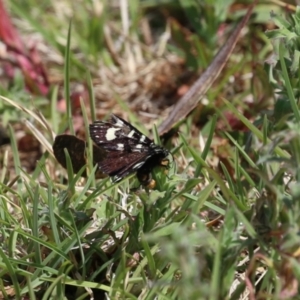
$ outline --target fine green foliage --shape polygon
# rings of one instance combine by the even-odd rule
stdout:
[[[60,54],[65,63],[54,65],[64,82],[62,88],[52,86],[48,96],[25,94],[23,80],[1,89],[0,110],[3,115],[2,126],[9,124],[10,149],[1,151],[0,194],[0,299],[244,299],[298,299],[300,272],[299,258],[300,194],[300,119],[299,108],[300,8],[285,15],[274,5],[257,5],[252,19],[234,54],[218,80],[194,112],[186,118],[175,137],[159,137],[155,124],[151,127],[140,121],[142,105],[135,109],[130,91],[144,78],[137,76],[139,69],[173,56],[180,57],[180,71],[191,80],[196,78],[196,71],[205,69],[245,11],[234,6],[235,1],[128,1],[128,8],[116,7],[106,1],[59,1],[67,9],[59,14],[58,2],[33,0],[21,2],[13,0],[9,3],[12,15],[24,26],[23,33],[38,32],[52,51]],[[157,185],[152,190],[140,186],[134,174],[113,185],[109,178],[96,179],[97,166],[93,165],[92,142],[88,139],[87,156],[87,178],[82,178],[84,167],[75,175],[69,152],[65,149],[67,171],[57,164],[52,149],[54,135],[63,133],[67,127],[71,133],[76,132],[72,108],[71,85],[80,81],[86,88],[90,101],[79,100],[82,131],[88,138],[88,123],[115,110],[125,113],[129,121],[159,144],[163,143],[171,152],[169,170],[157,166],[152,173]],[[24,168],[15,130],[21,118],[26,130],[37,139],[44,151],[31,171]],[[151,27],[156,36],[149,47],[140,29],[143,18],[149,18]],[[100,99],[95,87],[98,77],[102,79],[101,86],[114,100],[113,105]],[[57,110],[57,95],[63,95],[66,105],[65,115]],[[120,73],[128,79],[128,93],[116,79]],[[145,88],[145,96],[158,96],[147,89],[150,80],[139,88]],[[172,78],[162,74],[164,85]],[[163,37],[168,34],[173,38],[167,41]],[[161,121],[163,113],[154,117]],[[73,20],[66,17],[68,10]],[[155,71],[144,68],[144,73]],[[160,81],[154,75],[151,81]],[[124,30],[129,19],[130,26]],[[166,104],[160,111],[167,110]]]

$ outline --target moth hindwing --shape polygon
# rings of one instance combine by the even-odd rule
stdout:
[[[53,152],[55,157],[60,164],[65,168],[67,168],[67,164],[64,149],[67,149],[70,157],[74,173],[78,173],[83,166],[87,164],[86,155],[86,151],[87,147],[86,142],[72,135],[63,134],[61,135],[57,135],[54,141],[53,148]],[[99,161],[105,158],[106,152],[102,149],[96,146],[93,146],[93,163],[94,165]],[[102,178],[106,176],[99,169],[95,174],[96,178]],[[87,177],[86,169],[82,174],[83,177]]]
[[[114,182],[118,182],[130,174],[136,172],[139,180],[143,185],[147,185],[151,180],[151,172],[154,167],[158,165],[165,165],[169,151],[162,147],[156,144],[132,125],[121,118],[112,114],[108,121],[97,121],[89,125],[90,135],[95,144],[107,151],[105,158],[97,163],[101,171],[111,176]]]

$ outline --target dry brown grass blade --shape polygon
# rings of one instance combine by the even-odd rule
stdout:
[[[2,96],[0,96],[0,100],[1,99],[7,103],[20,110],[26,113],[36,120],[43,126],[44,126],[43,122],[41,122],[39,118],[36,114],[35,112],[31,111],[31,110],[26,108],[22,105],[21,105],[6,97]]]
[[[247,13],[239,24],[230,36],[225,45],[221,48],[216,56],[210,65],[197,81],[196,81],[185,95],[181,97],[168,117],[158,128],[159,134],[162,134],[169,131],[174,125],[184,119],[197,105],[199,101],[211,86],[218,76],[224,67],[230,56],[238,40],[241,31],[248,21],[254,7],[257,3],[257,0],[248,8]]]
[[[41,113],[37,111],[37,112],[33,111],[18,103],[17,103],[10,99],[3,96],[0,96],[0,101],[2,98],[2,100],[20,110],[26,113],[32,118],[40,125],[42,126],[42,128],[46,130],[53,139],[55,138],[55,134],[52,130],[50,125],[49,125],[47,121]],[[52,146],[48,141],[45,136],[45,132],[43,132],[36,126],[29,121],[28,120],[24,120],[24,122],[26,126],[32,133],[41,144],[45,147],[47,151],[53,155]]]
[[[32,123],[27,120],[24,120],[24,122],[26,126],[31,132],[34,136],[47,151],[54,156],[52,146],[46,138],[44,133],[43,133],[35,127]]]

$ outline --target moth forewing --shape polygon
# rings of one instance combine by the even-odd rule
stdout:
[[[161,146],[156,144],[132,125],[116,115],[112,115],[108,121],[97,121],[90,125],[90,135],[95,144],[107,151],[107,154],[104,160],[97,162],[100,170],[112,177],[114,182],[120,181],[125,177],[135,172],[136,172],[139,180],[143,185],[147,185],[152,179],[151,172],[154,167],[159,165],[166,166],[168,160],[167,158],[170,152]],[[157,136],[158,138],[157,129],[156,131]]]

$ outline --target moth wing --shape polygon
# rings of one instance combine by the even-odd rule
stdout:
[[[67,166],[66,159],[64,149],[67,149],[70,157],[74,173],[78,173],[81,169],[87,163],[86,156],[87,147],[86,142],[76,137],[77,136],[62,134],[64,135],[56,135],[53,146],[53,152],[56,159],[66,170]],[[94,166],[98,161],[105,159],[106,155],[106,151],[94,145],[93,148],[93,162]],[[97,170],[95,175],[97,179],[98,178],[102,178],[106,175]],[[82,174],[83,178],[87,176],[86,170]]]
[[[124,120],[114,115],[112,115],[110,120],[106,121],[97,121],[89,125],[90,131],[90,135],[92,139],[96,144],[105,149],[111,151],[130,151],[136,144],[140,144],[144,146],[150,145],[152,142],[151,140],[130,124]]]
[[[66,159],[64,149],[66,148],[68,151],[72,164],[74,172],[77,173],[86,163],[85,155],[86,143],[82,140],[80,139],[75,136],[69,135],[57,135],[54,141],[53,148],[53,152],[55,157],[60,164],[65,168],[67,167],[66,164]]]
[[[105,160],[98,162],[98,166],[102,172],[106,173],[110,176],[115,176],[113,181],[117,182],[128,175],[136,171],[143,165],[150,155],[146,153],[137,152],[123,153],[119,151],[112,151],[108,152]]]

